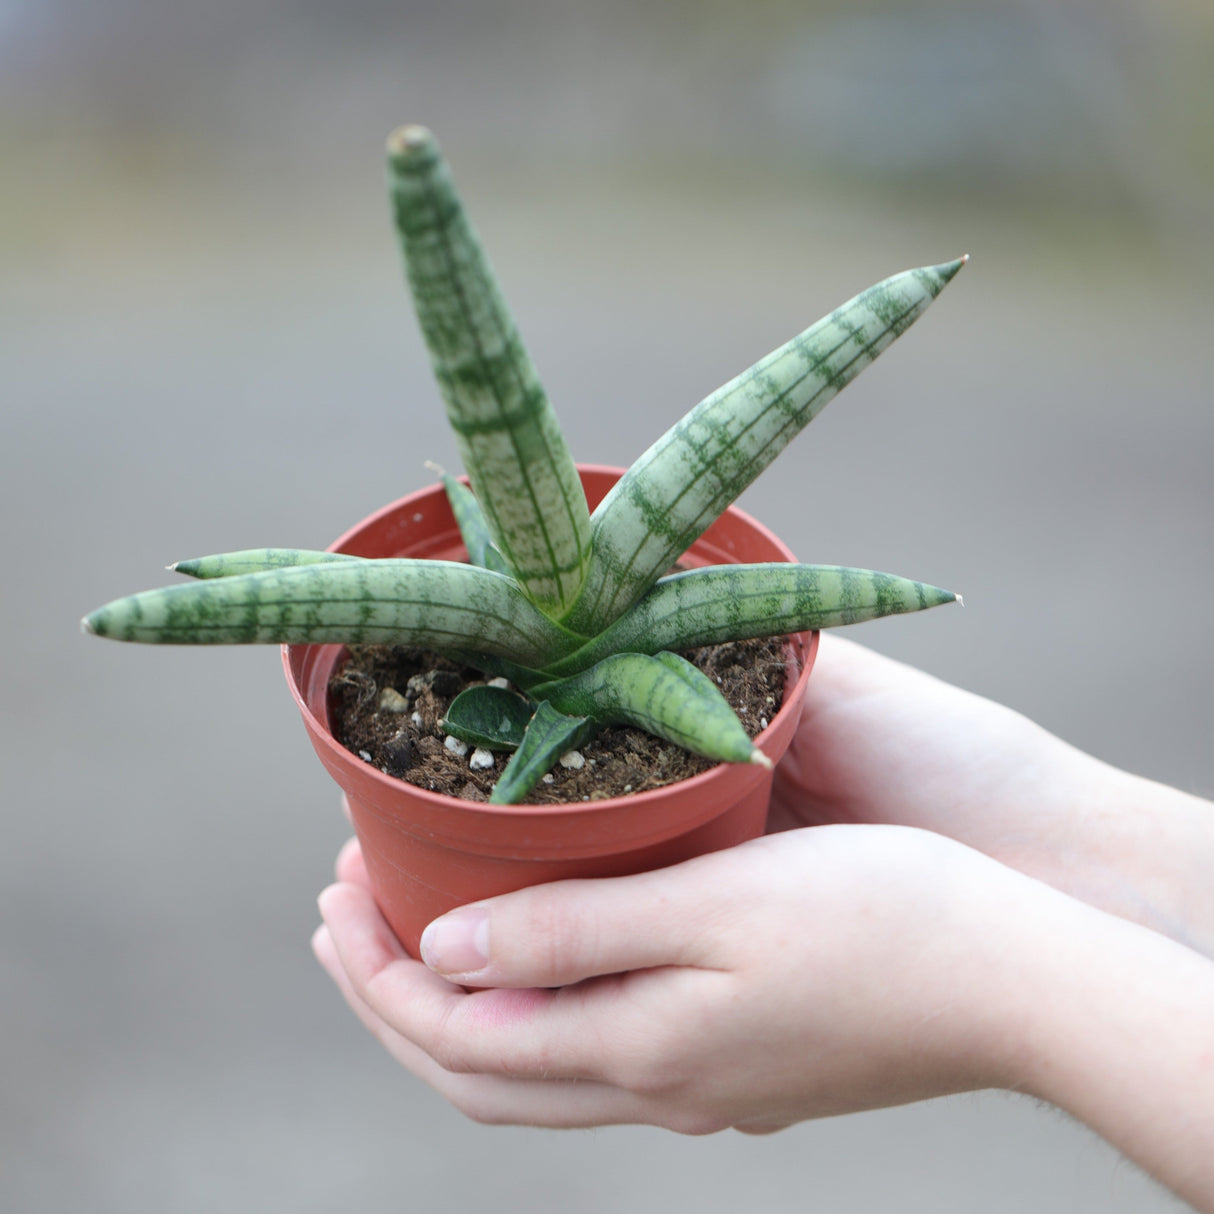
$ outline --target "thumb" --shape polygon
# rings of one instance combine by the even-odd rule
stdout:
[[[422,960],[435,972],[465,985],[502,987],[552,987],[568,985],[590,977],[660,966],[710,966],[706,918],[722,913],[720,880],[700,871],[713,856],[654,872],[619,878],[563,881],[534,887],[462,907],[431,922],[421,937]]]

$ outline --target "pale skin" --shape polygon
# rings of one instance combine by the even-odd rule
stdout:
[[[1214,1208],[1214,805],[1098,763],[1006,709],[826,634],[794,745],[778,769],[770,835],[740,847],[643,876],[547,885],[460,909],[433,924],[422,941],[426,964],[407,957],[375,906],[356,842],[342,850],[335,884],[323,893],[314,950],[358,1016],[398,1061],[477,1121],[550,1126],[650,1123],[689,1133],[774,1131],[799,1121],[989,1087],[1027,1091],[1074,1114],[1199,1209]]]

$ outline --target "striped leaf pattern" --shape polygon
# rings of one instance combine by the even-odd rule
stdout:
[[[541,664],[577,646],[578,641],[537,610],[510,579],[470,565],[434,560],[393,559],[318,564],[177,585],[115,600],[85,618],[84,627],[92,633],[118,640],[174,644],[304,643],[405,644],[441,649],[468,648],[527,664]]]
[[[607,658],[580,674],[531,689],[533,697],[547,701],[568,715],[586,716],[602,724],[628,723],[706,757],[727,762],[764,762],[734,712],[712,680],[681,657],[668,652],[652,656],[636,653],[620,653]]]
[[[411,125],[395,132],[388,143],[389,180],[408,279],[432,363],[473,489],[493,539],[531,600],[553,618],[566,614],[579,593],[589,555],[589,514],[580,481],[551,407],[433,137],[427,129]]]
[[[592,558],[581,597],[564,622],[575,631],[593,637],[634,604],[823,407],[917,319],[964,264],[964,260],[904,272],[871,287],[713,393],[692,410],[634,463],[595,511],[592,521]]]
[[[782,563],[761,563],[714,566],[675,574],[660,580],[641,601],[591,642],[548,668],[555,674],[570,675],[616,651],[654,653],[662,649],[680,650],[710,644],[853,624],[897,613],[914,612],[957,600],[952,591],[878,571],[835,566]]]

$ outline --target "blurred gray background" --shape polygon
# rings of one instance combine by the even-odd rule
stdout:
[[[1103,758],[1206,795],[1214,794],[1212,368],[1214,237],[1214,11],[1205,0],[945,0],[401,2],[382,0],[0,0],[0,501],[3,513],[3,843],[0,854],[0,1206],[4,1211],[192,1212],[464,1209],[622,1211],[1161,1211],[1175,1202],[1064,1116],[1007,1095],[977,1095],[804,1126],[774,1137],[688,1140],[645,1128],[563,1134],[471,1126],[380,1054],[313,963],[307,940],[346,825],[293,712],[273,651],[146,650],[81,638],[76,621],[104,599],[165,581],[170,560],[258,543],[321,546],[373,508],[427,482],[424,459],[458,465],[404,293],[382,192],[381,139],[399,121],[423,121],[439,132],[579,459],[626,464],[702,395],[851,294],[893,271],[970,252],[974,260],[923,322],[825,414],[743,499],[806,559],[883,567],[961,589],[967,607],[858,629],[857,638],[1015,706]]]

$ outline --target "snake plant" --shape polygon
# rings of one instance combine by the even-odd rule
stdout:
[[[768,763],[711,680],[676,653],[694,646],[836,626],[951,602],[956,595],[922,583],[873,571],[802,564],[737,564],[670,572],[680,556],[824,406],[919,317],[964,263],[964,259],[894,275],[861,293],[704,399],[637,460],[592,514],[548,399],[433,137],[422,127],[407,125],[388,139],[389,186],[407,277],[433,368],[470,482],[442,477],[469,556],[469,563],[413,559],[372,559],[289,549],[248,550],[180,562],[173,568],[196,581],[115,600],[84,619],[88,632],[119,640],[176,644],[285,643],[405,644],[437,650],[515,684],[517,693],[496,680],[457,696],[447,712],[446,731],[482,746],[514,751],[491,799],[504,804],[522,799],[557,758],[605,723],[631,723],[718,761]]]

